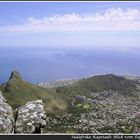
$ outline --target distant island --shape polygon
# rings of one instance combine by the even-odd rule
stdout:
[[[131,76],[119,76],[112,74],[103,75],[95,76],[91,76],[86,78],[80,79],[60,80],[52,82],[43,82],[37,85],[28,82],[23,80],[19,72],[13,70],[8,81],[0,85],[0,105],[1,103],[0,112],[0,134],[29,133],[44,133],[48,134],[63,133],[81,134],[85,133],[96,134],[110,133],[117,134],[119,133],[126,134],[140,133],[140,110],[139,112],[140,104],[140,78]]]

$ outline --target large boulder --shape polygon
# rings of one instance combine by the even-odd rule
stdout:
[[[13,110],[6,102],[6,101],[1,92],[0,90],[0,132],[1,134],[8,133],[6,134],[11,133],[15,132],[14,131],[14,128],[13,130],[14,126],[14,123]]]
[[[16,123],[15,133],[41,133],[41,128],[45,127],[46,125],[46,115],[43,107],[43,103],[42,100],[35,100],[37,101],[32,101],[27,103],[23,106],[19,107],[17,114]]]

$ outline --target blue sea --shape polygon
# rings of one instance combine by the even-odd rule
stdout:
[[[87,77],[91,75],[112,74],[123,75],[129,75],[140,76],[140,50],[135,48],[131,50],[111,49],[76,49],[72,48],[67,49],[57,48],[30,47],[0,47],[0,83],[6,82],[9,78],[10,74],[12,70],[16,70],[20,72],[24,80],[37,84],[37,83],[51,81],[61,79],[82,78]]]

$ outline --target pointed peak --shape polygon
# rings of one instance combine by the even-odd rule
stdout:
[[[15,79],[19,79],[22,80],[22,78],[19,72],[17,71],[12,71],[11,75],[10,76],[9,80]]]

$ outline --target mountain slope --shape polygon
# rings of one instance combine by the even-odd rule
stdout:
[[[95,76],[83,79],[76,82],[72,85],[67,86],[63,87],[56,87],[56,94],[61,96],[65,101],[69,103],[68,114],[64,116],[56,116],[50,115],[47,120],[48,126],[45,131],[49,131],[67,133],[71,132],[74,133],[131,133],[138,133],[140,129],[139,117],[134,117],[139,115],[140,99],[140,92],[137,87],[139,84],[137,80],[130,80],[123,77],[110,74],[107,75]]]
[[[125,133],[140,132],[135,128],[140,128],[139,118],[135,118],[139,112],[140,104],[140,93],[139,89],[140,83],[136,80],[126,78],[121,76],[117,76],[112,74],[96,76],[86,78],[75,81],[74,83],[66,86],[59,87],[55,86],[51,88],[44,88],[37,85],[32,84],[23,80],[18,72],[13,71],[7,83],[2,84],[1,87],[4,96],[10,105],[14,108],[24,104],[28,101],[30,101],[38,99],[42,99],[44,104],[44,108],[47,115],[47,127],[43,130],[45,134],[49,132],[74,133]]]
[[[81,95],[89,97],[91,97],[91,93],[96,92],[101,92],[105,90],[108,91],[108,90],[119,91],[120,93],[121,94],[131,96],[136,96],[137,88],[137,82],[132,80],[127,79],[123,77],[114,75],[113,74],[109,74],[107,75],[103,75],[90,77],[88,78],[82,79],[74,83],[74,84],[63,87],[57,87],[56,90],[57,94],[63,95],[64,98],[69,100],[70,97],[77,95]]]
[[[51,89],[48,90],[48,89],[41,87],[37,85],[32,84],[23,80],[18,72],[14,71],[13,71],[7,83],[2,84],[2,88],[3,94],[6,99],[10,105],[14,108],[18,108],[17,107],[22,105],[29,101],[40,99],[42,99],[45,105],[45,109],[48,110],[53,110],[50,108],[54,108],[58,106],[59,102],[62,102],[61,99],[62,98],[57,97],[54,93],[55,90]],[[63,101],[64,107],[66,103],[64,102]],[[60,109],[62,108],[58,108],[58,110]],[[64,109],[66,108],[65,106]]]
[[[41,99],[46,103],[46,102],[50,103],[49,101],[51,100],[55,106],[60,106],[53,100],[56,99],[60,100],[61,104],[64,104],[61,102],[70,102],[72,97],[76,95],[83,95],[89,97],[91,97],[91,93],[94,92],[100,92],[106,90],[111,90],[118,91],[122,93],[127,95],[131,95],[135,94],[136,88],[136,82],[132,80],[127,79],[123,77],[117,76],[112,74],[96,76],[91,77],[79,80],[78,80],[72,84],[63,87],[45,88],[30,83],[23,80],[21,76],[18,72],[14,71],[13,71],[7,83],[2,84],[2,90],[6,99],[8,100],[9,104],[15,107],[22,105],[28,101],[32,100]]]
[[[132,80],[127,79],[123,77],[114,75],[112,74],[109,74],[105,75],[95,76],[85,79],[84,79],[79,82],[87,88],[94,92],[106,90],[115,90],[127,93],[133,92],[131,91],[136,90],[136,82],[135,82]]]

